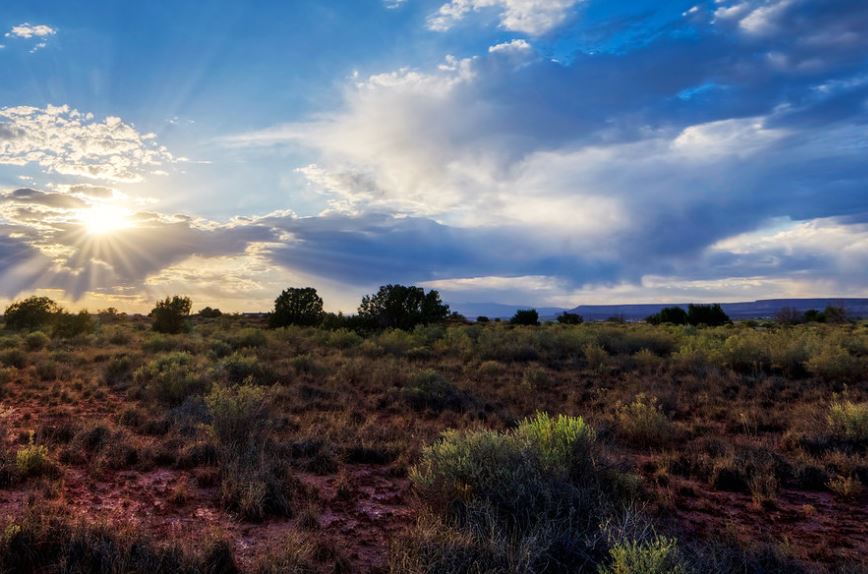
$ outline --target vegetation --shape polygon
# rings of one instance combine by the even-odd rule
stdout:
[[[272,328],[285,327],[292,325],[309,326],[317,325],[322,321],[323,311],[323,301],[314,288],[290,288],[283,291],[275,301],[274,309],[269,318],[269,323]]]
[[[412,304],[408,328],[378,328],[372,317],[324,316],[315,327],[295,324],[272,330],[264,316],[179,314],[179,333],[152,333],[154,318],[99,312],[82,333],[60,336],[56,314],[36,328],[10,328],[0,333],[0,572],[245,572],[540,573],[563,572],[634,573],[857,572],[866,565],[864,525],[868,473],[868,323],[742,321],[717,325],[553,321],[544,325],[492,321],[467,323],[439,312],[426,320]],[[419,293],[396,290],[415,302]]]
[[[174,296],[158,302],[155,307],[151,312],[153,319],[153,330],[160,333],[173,334],[177,334],[186,330],[187,324],[187,319],[190,314],[192,306],[192,301],[186,297]]]
[[[519,325],[532,326],[539,325],[539,313],[534,309],[529,309],[525,310],[518,310],[510,320],[510,323],[514,325]]]
[[[439,293],[435,290],[425,291],[421,288],[412,286],[392,285],[381,286],[376,294],[365,296],[362,301],[358,311],[359,317],[368,324],[380,328],[393,328],[409,330],[419,325],[424,325],[444,320],[449,314],[449,306],[442,303]]]

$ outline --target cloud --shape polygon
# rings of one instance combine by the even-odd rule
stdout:
[[[68,106],[49,106],[42,108],[24,106],[0,108],[0,164],[19,165],[37,164],[47,172],[110,182],[141,182],[146,173],[155,171],[161,166],[175,160],[168,150],[155,142],[155,135],[139,133],[134,126],[117,117],[110,116],[101,121]]]
[[[56,29],[48,25],[43,24],[33,25],[28,23],[24,23],[19,25],[13,26],[9,32],[5,33],[5,37],[10,38],[20,38],[24,39],[39,38],[45,38],[56,35],[57,31]]]
[[[836,227],[847,238],[858,231],[845,217],[868,212],[865,128],[868,124],[868,89],[863,65],[826,38],[860,20],[865,9],[859,3],[834,0],[835,10],[818,1],[720,4],[720,15],[688,10],[682,21],[695,32],[666,34],[620,53],[579,54],[567,64],[539,58],[517,62],[503,53],[530,49],[523,39],[493,47],[486,55],[450,59],[430,70],[407,68],[354,80],[339,111],[226,139],[227,146],[303,145],[316,154],[315,163],[299,169],[311,187],[330,199],[325,217],[287,222],[285,230],[296,240],[268,250],[282,264],[344,281],[372,282],[377,273],[403,281],[465,281],[482,278],[543,277],[562,294],[602,293],[604,289],[665,294],[668,277],[677,293],[722,293],[726,285],[743,294],[773,292],[791,284],[804,292],[818,286],[829,270],[822,255],[808,256],[809,243],[787,235],[793,250],[775,268],[759,264],[770,256],[755,246],[757,261],[744,267],[753,279],[738,273],[737,256],[712,246],[756,231],[781,218]],[[810,71],[778,67],[767,54],[784,53],[789,62],[822,61]],[[855,279],[840,262],[835,290],[852,292]],[[745,30],[740,23],[762,6],[778,7],[756,14]],[[802,39],[783,32],[789,25],[803,31]],[[824,26],[807,29],[808,13]],[[461,16],[480,5],[462,2]]]
[[[573,8],[580,4],[582,0],[454,0],[444,4],[428,20],[428,28],[437,31],[447,31],[470,13],[493,8],[499,15],[500,26],[506,30],[526,33],[530,35],[540,35],[548,33],[563,24],[569,17]]]

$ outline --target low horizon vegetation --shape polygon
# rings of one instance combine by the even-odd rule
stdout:
[[[268,319],[224,314],[213,308],[195,316],[187,297],[163,298],[150,318],[124,316],[113,310],[91,316],[83,330],[57,328],[60,309],[49,300],[16,302],[0,339],[0,494],[9,494],[0,523],[0,571],[75,571],[132,572],[189,571],[459,573],[633,573],[858,572],[868,541],[855,525],[864,524],[868,462],[868,323],[861,321],[716,321],[714,307],[693,310],[702,321],[590,322],[569,315],[541,325],[529,308],[514,321],[467,321],[451,315],[435,292],[386,286],[366,301],[363,319],[325,315],[315,291],[285,290]],[[110,526],[115,514],[82,499],[97,484],[100,499],[119,497],[137,526],[118,530]],[[165,540],[166,524],[179,519],[216,532],[208,539]],[[155,478],[170,481],[129,495],[126,485]]]

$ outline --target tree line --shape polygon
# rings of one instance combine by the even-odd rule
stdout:
[[[325,312],[322,298],[313,287],[286,288],[275,300],[273,310],[267,315],[270,328],[297,326],[319,326],[332,330],[342,328],[363,332],[392,328],[410,330],[420,325],[442,322],[448,319],[465,322],[465,318],[454,312],[442,301],[438,290],[426,290],[420,287],[391,284],[380,287],[377,292],[363,297],[356,313],[352,315]],[[48,330],[56,337],[71,337],[91,331],[95,326],[92,316],[86,310],[70,314],[50,298],[33,296],[10,304],[4,312],[5,328],[15,330]],[[677,306],[667,307],[647,318],[647,322],[656,325],[664,324],[718,326],[732,323],[720,304],[706,305],[690,304],[686,310]],[[150,313],[154,330],[163,333],[182,333],[190,328],[192,300],[185,296],[172,296],[158,301]],[[845,322],[847,318],[844,308],[831,306],[822,311],[809,311],[803,314],[791,309],[783,309],[775,316],[778,322],[788,324],[803,322]],[[517,310],[508,323],[515,325],[540,325],[540,316],[534,308]],[[558,323],[568,325],[582,324],[583,316],[570,312],[563,312],[555,318]],[[201,318],[219,318],[223,313],[217,308],[205,307],[198,313]],[[117,309],[109,308],[98,312],[100,317],[110,319],[118,315]],[[475,321],[486,324],[491,319],[481,315]],[[624,322],[616,317],[609,321]]]

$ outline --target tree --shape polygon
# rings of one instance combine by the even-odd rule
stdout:
[[[584,321],[583,317],[580,314],[568,312],[566,311],[557,316],[557,322],[561,324],[571,325],[575,325],[582,324]]]
[[[539,317],[538,312],[534,309],[527,309],[525,310],[518,310],[511,319],[510,323],[514,325],[539,325]]]
[[[187,325],[186,321],[190,314],[192,303],[191,299],[187,297],[174,296],[157,302],[155,308],[150,312],[153,319],[153,330],[163,333],[176,334],[186,330]]]
[[[358,311],[359,316],[373,327],[384,328],[394,328],[409,330],[420,324],[427,324],[442,321],[449,316],[449,307],[441,301],[439,292],[435,290],[425,292],[421,287],[397,285],[381,286],[377,294],[365,296],[362,301]]]
[[[692,325],[696,326],[700,325],[713,326],[718,326],[731,323],[730,319],[719,304],[707,305],[700,305],[690,304],[688,307],[688,322]]]
[[[310,326],[319,325],[323,318],[323,301],[314,288],[287,288],[276,298],[274,310],[269,317],[269,325],[273,328],[285,327],[291,325]]]
[[[848,323],[847,311],[843,306],[828,305],[824,310],[823,314],[827,323],[839,324]]]
[[[778,323],[786,325],[794,325],[803,322],[803,314],[794,307],[786,306],[778,310],[775,315],[775,319]]]
[[[662,308],[661,311],[651,316],[646,319],[647,322],[655,325],[664,324],[668,324],[683,325],[688,323],[688,313],[678,306]]]
[[[199,316],[203,318],[218,318],[222,316],[222,312],[217,308],[211,308],[209,305],[199,311]]]
[[[20,330],[33,330],[40,329],[51,323],[55,315],[62,310],[60,306],[50,298],[33,296],[26,299],[10,304],[4,312],[5,325],[7,329]]]
[[[72,338],[93,331],[95,326],[92,316],[87,310],[83,310],[76,314],[64,312],[60,312],[55,315],[54,321],[53,336],[60,338]]]
[[[478,316],[476,320],[477,323],[488,323],[490,322],[490,318],[486,316]]]

